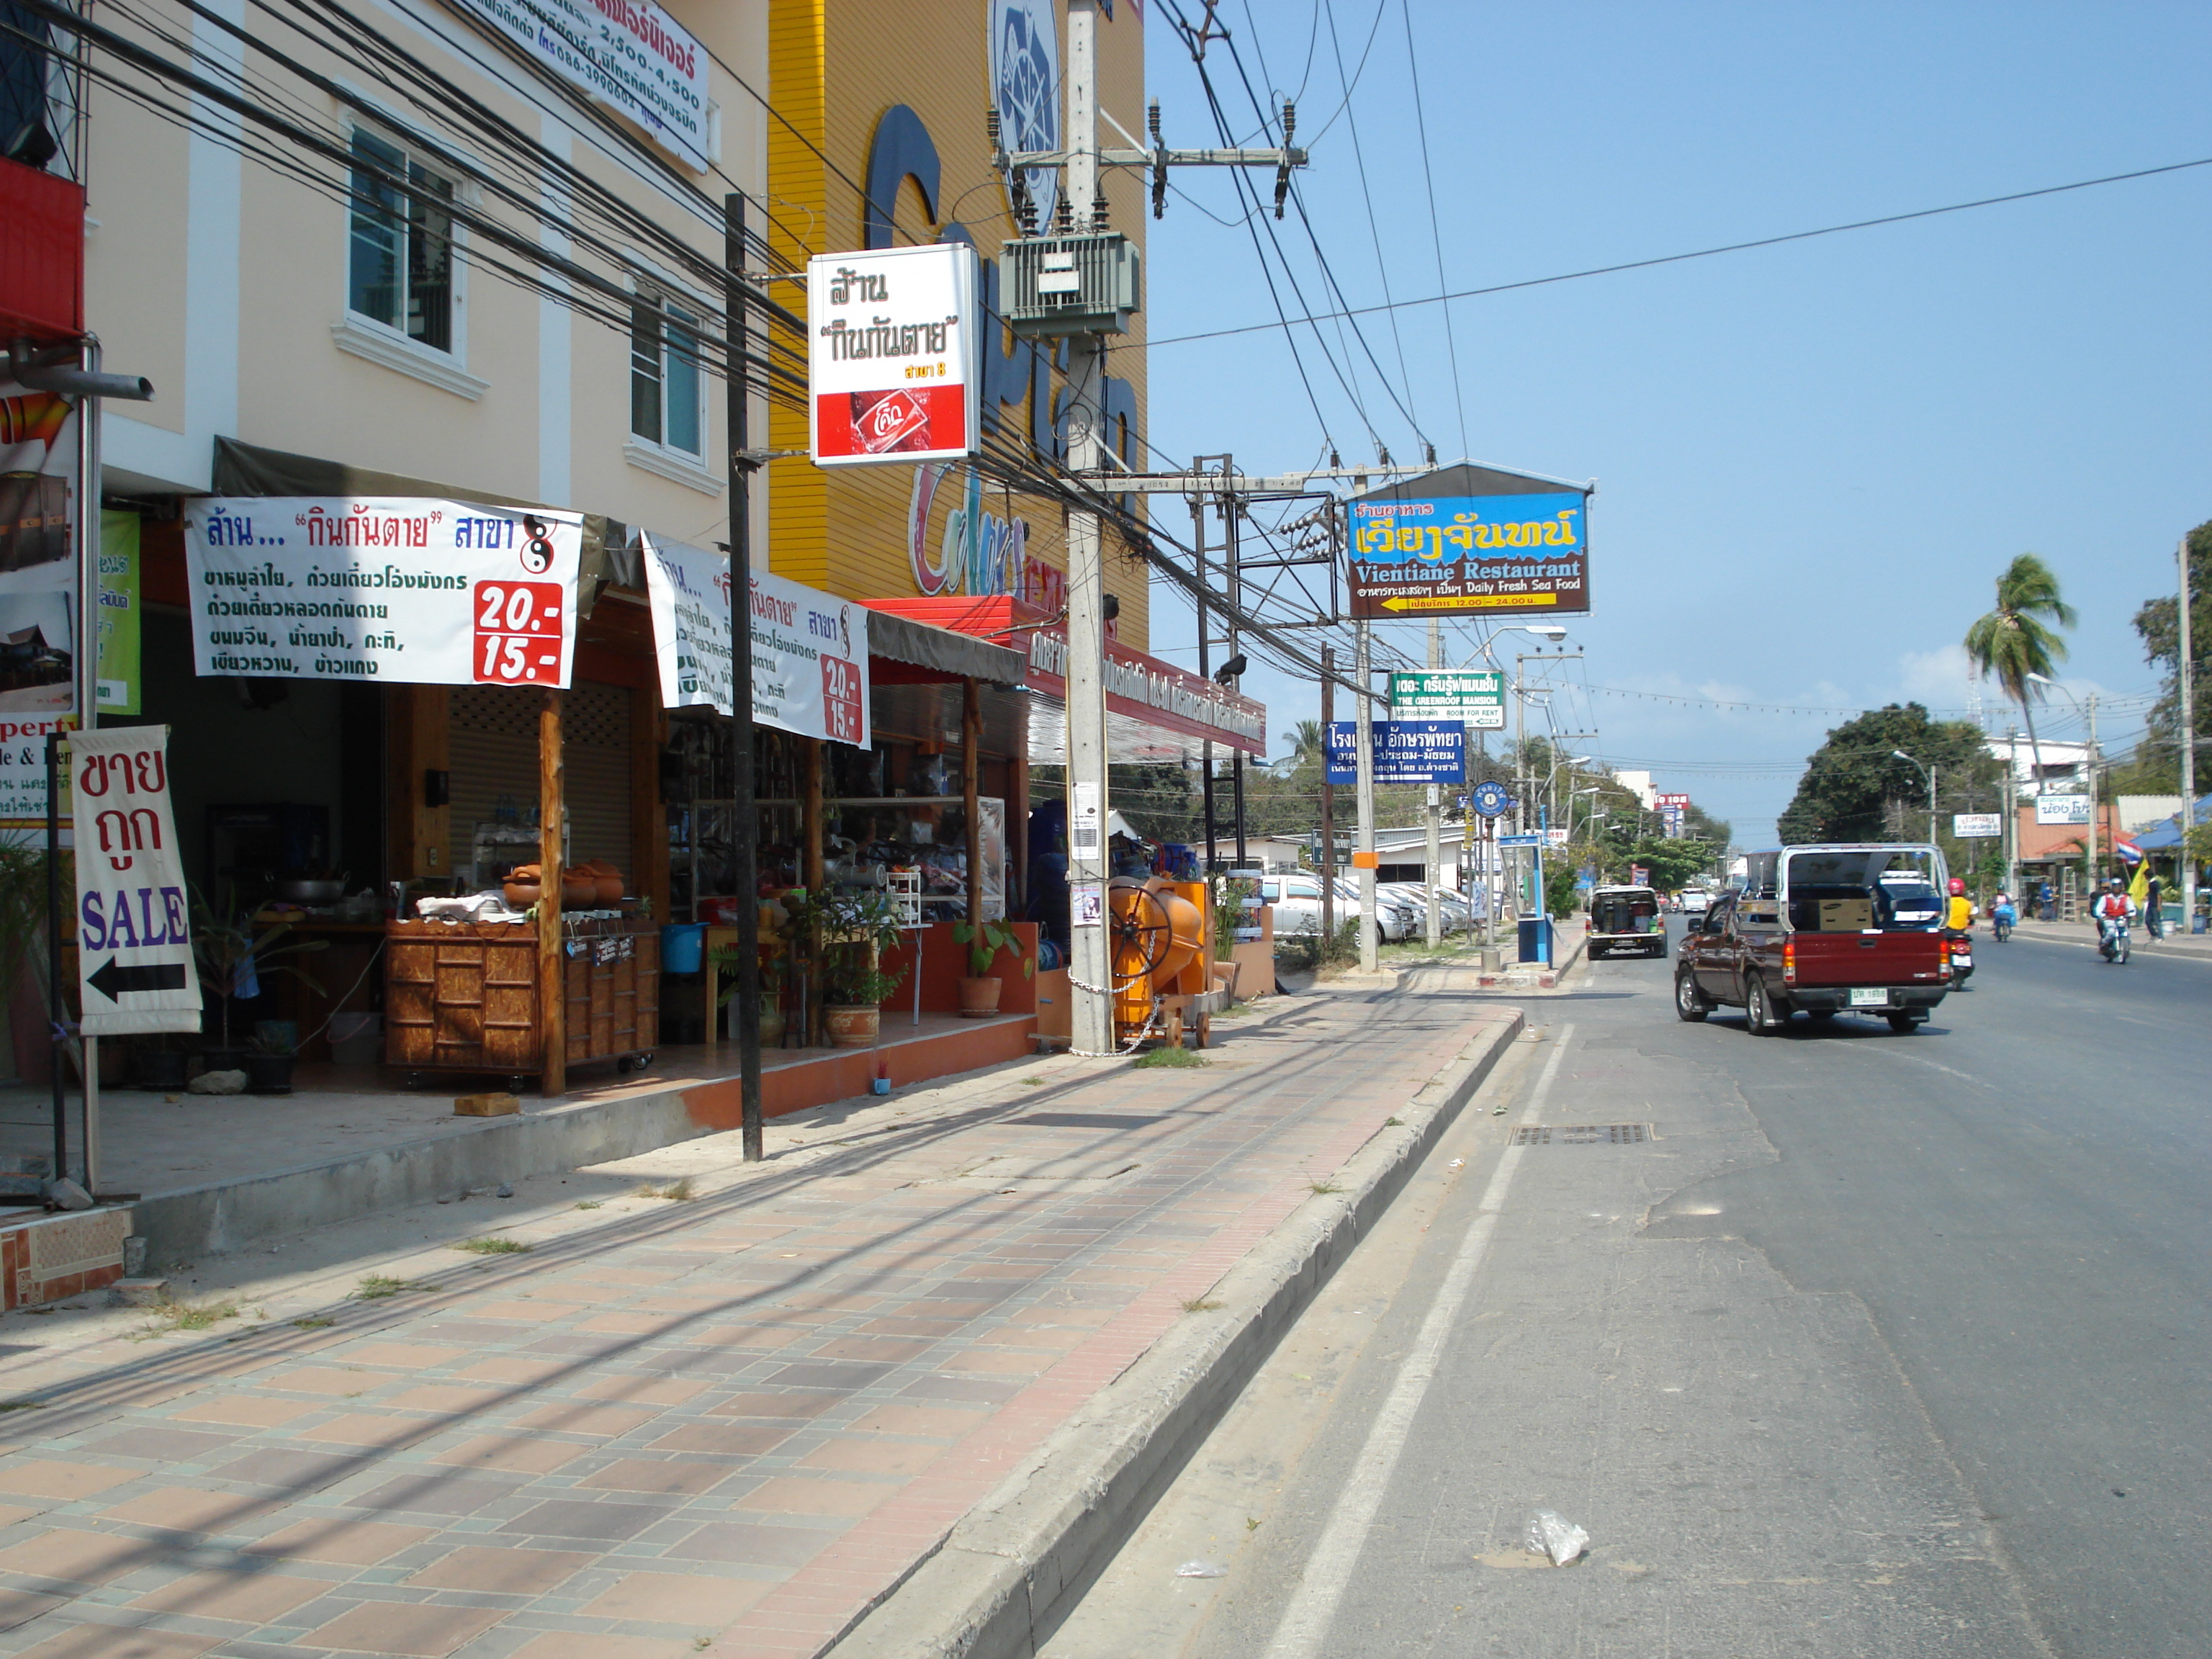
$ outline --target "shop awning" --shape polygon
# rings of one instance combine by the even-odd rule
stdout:
[[[2166,853],[2179,850],[2182,845],[2180,815],[2177,813],[2154,828],[2132,837],[2136,845],[2146,853]],[[2196,802],[2191,816],[2193,823],[2203,824],[2212,816],[2212,794],[2206,794]]]
[[[868,629],[869,654],[953,679],[975,678],[1006,686],[1020,685],[1024,678],[1027,659],[1023,652],[974,637],[970,634],[908,617],[889,607],[894,601],[863,600],[872,614]],[[880,679],[918,683],[921,676],[884,675]]]
[[[1110,757],[1115,762],[1195,760],[1209,742],[1224,750],[1266,752],[1266,708],[1258,702],[1178,666],[1109,640],[1107,666],[1108,741]],[[1026,666],[1021,682],[1028,692],[1030,757],[1033,763],[1058,763],[1064,760],[1066,631],[1062,620],[1008,595],[975,598],[870,601],[872,610],[968,635],[1016,641]]]

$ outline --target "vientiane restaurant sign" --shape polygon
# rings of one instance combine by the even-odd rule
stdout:
[[[1265,707],[1209,680],[1109,642],[1103,675],[1108,708],[1158,727],[1218,742],[1249,753],[1264,754],[1267,746]],[[1068,649],[1064,631],[1039,629],[1030,635],[1027,686],[1064,699]]]
[[[1588,514],[1590,489],[1470,463],[1461,463],[1360,495],[1348,504],[1351,611],[1355,618],[1457,614],[1555,616],[1590,611]]]
[[[570,679],[582,520],[576,513],[514,509],[422,498],[210,497],[189,503],[184,512],[189,607],[198,675],[566,688]]]

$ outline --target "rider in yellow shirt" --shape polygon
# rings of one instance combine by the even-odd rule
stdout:
[[[1966,884],[1962,878],[1954,877],[1948,882],[1949,897],[1947,908],[1946,927],[1953,930],[1963,932],[1971,928],[1973,920],[1973,906],[1966,895]]]

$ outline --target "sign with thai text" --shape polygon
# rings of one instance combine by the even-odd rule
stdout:
[[[1372,721],[1373,775],[1376,783],[1451,783],[1464,780],[1465,732],[1457,721]],[[1357,722],[1332,722],[1328,730],[1326,781],[1333,784],[1357,783]]]
[[[636,124],[659,147],[703,174],[711,165],[709,55],[701,43],[652,0],[448,0],[456,9],[483,24],[557,77]]]
[[[980,443],[981,336],[975,324],[979,270],[975,249],[965,243],[939,244],[820,255],[810,259],[808,273],[808,347],[811,453],[819,466],[847,466],[965,459]]]
[[[751,575],[752,705],[755,720],[783,730],[865,748],[870,745],[867,611],[864,606],[757,569]],[[656,538],[640,532],[663,707],[710,707],[726,717],[733,712],[731,582],[729,560],[721,553]]]
[[[1497,671],[1395,671],[1390,677],[1389,707],[1393,719],[1420,719],[1455,721],[1476,730],[1503,730],[1505,721],[1504,674]]]
[[[2086,826],[2092,823],[2092,803],[2089,796],[2079,794],[2042,794],[2035,799],[2036,822],[2039,825]]]
[[[1163,729],[1219,742],[1249,754],[1266,753],[1266,707],[1220,684],[1109,641],[1103,671],[1108,709]],[[1030,635],[1030,669],[1024,684],[1052,696],[1064,698],[1068,646],[1063,629],[1039,629]]]
[[[82,1030],[89,1036],[201,1030],[202,1002],[191,941],[186,890],[174,830],[167,772],[167,726],[154,725],[74,733],[68,741],[74,813]]]
[[[2002,814],[1996,813],[1954,813],[1953,819],[1953,836],[1957,838],[1996,838],[2002,835]]]
[[[198,675],[316,678],[375,683],[566,687],[570,680],[581,520],[576,513],[513,509],[421,498],[212,497],[187,503],[184,512],[188,598]]]
[[[1586,491],[1463,465],[1379,491],[1347,503],[1351,610],[1356,618],[1455,614],[1555,616],[1590,610]],[[1527,493],[1486,493],[1478,485],[1510,491],[1516,483],[1531,486]]]

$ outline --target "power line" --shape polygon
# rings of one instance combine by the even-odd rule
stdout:
[[[1440,288],[1447,280],[1441,242],[1441,216],[1437,210],[1431,161],[1427,139],[1418,57],[1413,42],[1409,0],[1401,0],[1408,53],[1409,75],[1416,119],[1418,144],[1420,154],[1430,215],[1432,241]],[[1449,306],[1443,312],[1462,456],[1471,453],[1466,423],[1462,387],[1455,335]],[[1371,220],[1373,211],[1371,198],[1368,205]]]
[[[2069,183],[1676,253],[1407,300],[1353,308],[1343,313],[1327,313],[1150,339],[1151,347],[1250,334],[1329,319],[1336,315],[1368,315],[1390,309],[1431,305],[1744,252],[2172,173],[2212,165],[2212,156]]]

